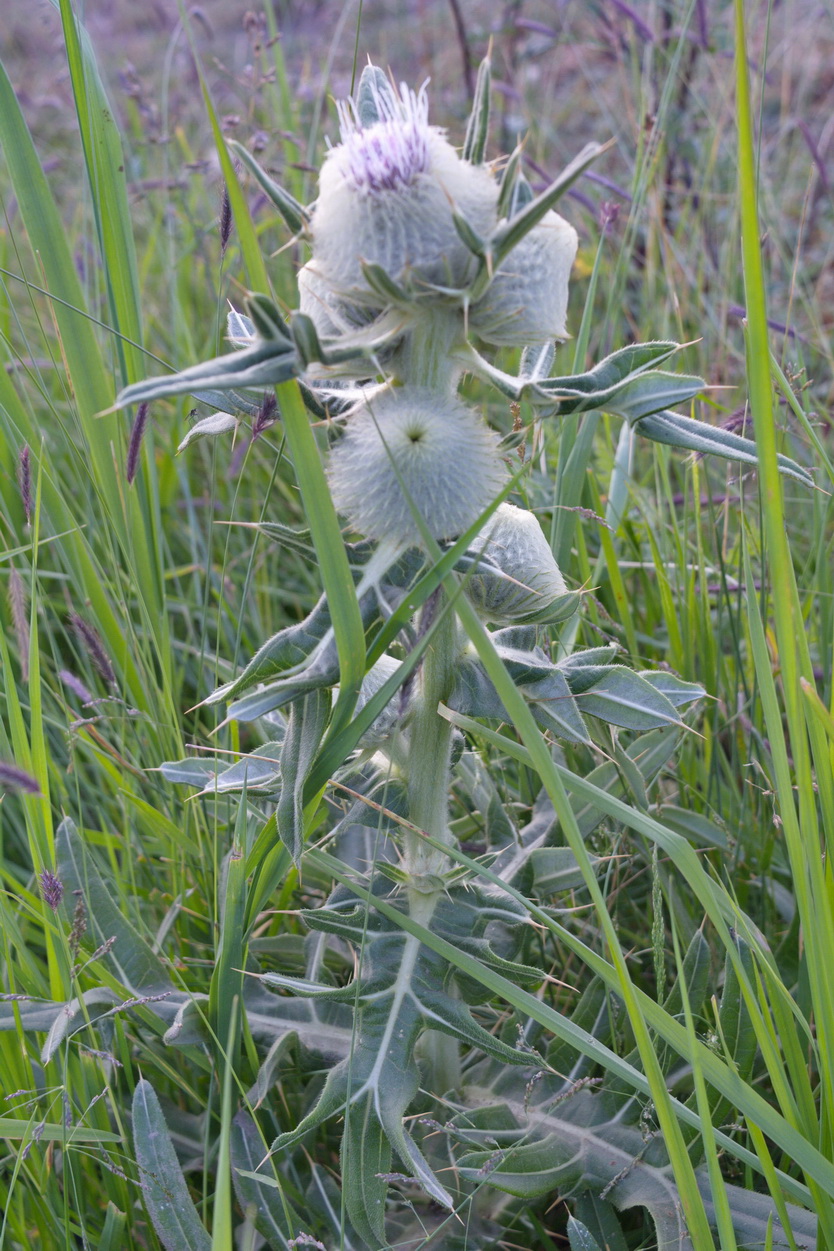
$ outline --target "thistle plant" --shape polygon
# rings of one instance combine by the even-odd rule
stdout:
[[[464,375],[477,376],[546,430],[565,415],[603,410],[652,441],[755,464],[753,443],[675,411],[703,391],[702,379],[661,369],[678,348],[669,341],[624,346],[584,374],[555,375],[555,342],[567,337],[568,288],[578,235],[553,206],[603,149],[591,143],[548,188],[535,195],[523,172],[520,150],[497,164],[486,161],[491,77],[484,63],[462,151],[429,122],[427,91],[394,86],[377,67],[366,68],[354,97],[339,105],[341,139],[324,158],[316,203],[301,206],[237,145],[233,149],[310,256],[298,273],[299,308],[287,319],[267,294],[253,294],[229,319],[230,354],[123,390],[122,406],[188,393],[214,408],[184,440],[227,433],[255,418],[272,386],[290,429],[287,383],[297,388],[329,447],[323,468],[309,427],[290,440],[349,536],[341,553],[326,552],[313,516],[310,532],[323,568],[344,570],[364,651],[353,682],[339,620],[346,590],[332,581],[307,619],[267,640],[241,673],[206,698],[263,737],[262,745],[225,768],[190,759],[165,765],[166,776],[212,794],[241,793],[241,817],[226,872],[226,917],[246,916],[236,944],[229,919],[207,1005],[180,995],[167,1041],[219,1050],[241,1037],[230,985],[237,986],[254,1040],[266,1047],[258,1080],[236,1121],[233,1152],[238,1198],[270,1245],[283,1248],[302,1226],[288,1194],[316,1188],[304,1160],[314,1134],[340,1126],[344,1246],[385,1247],[420,1230],[439,1247],[456,1245],[446,1214],[468,1203],[471,1237],[489,1240],[496,1193],[528,1198],[554,1189],[599,1196],[597,1213],[642,1204],[650,1210],[664,1247],[686,1240],[688,1216],[676,1199],[680,1176],[667,1135],[641,1136],[638,1091],[657,1090],[635,1025],[634,1054],[615,1064],[612,1015],[602,981],[595,982],[574,1023],[535,1014],[543,972],[531,962],[531,916],[554,927],[546,901],[592,881],[595,862],[581,844],[603,820],[603,809],[589,803],[568,820],[544,785],[522,827],[499,794],[481,741],[510,753],[518,744],[495,730],[528,710],[555,770],[568,746],[599,756],[588,783],[616,797],[645,790],[672,754],[684,707],[705,693],[669,672],[635,672],[618,661],[616,645],[575,650],[570,626],[583,598],[557,563],[536,514],[521,505],[527,467],[460,390]],[[325,904],[301,913],[308,929],[303,974],[263,970],[249,943],[261,911],[293,864],[337,882]],[[269,1103],[279,1061],[290,1045],[326,1060],[328,1078],[293,1124]],[[150,1176],[176,1169],[152,1089],[142,1082],[134,1106],[137,1159]],[[706,992],[703,946],[694,940],[664,1010],[696,1011]],[[744,1239],[764,1239],[773,1204],[730,1187],[732,1220]],[[738,1026],[738,1066],[750,1061],[737,982],[730,965],[720,1010],[725,1027]],[[145,1197],[162,1241],[173,1248],[170,1195],[150,1186]],[[460,849],[467,813],[482,814],[477,859]],[[310,551],[310,537],[268,521],[265,536]],[[488,1000],[515,987],[516,1022],[495,1015]],[[496,348],[521,350],[518,372],[507,373],[492,360]],[[251,843],[245,813],[254,802],[270,819]],[[200,1225],[177,1178],[170,1184],[193,1232]],[[64,881],[72,879],[73,833],[65,829]],[[782,457],[782,471],[808,483],[802,467]],[[356,966],[346,983],[333,975],[348,960]],[[288,1187],[278,1203],[271,1167]]]

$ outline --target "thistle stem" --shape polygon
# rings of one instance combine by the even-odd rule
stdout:
[[[455,392],[464,367],[454,358],[453,350],[461,340],[461,320],[455,309],[444,310],[434,307],[417,312],[409,334],[405,336],[392,365],[392,372],[401,382],[416,386],[430,388],[438,392],[438,399]]]
[[[458,649],[458,628],[456,615],[449,611],[438,625],[424,659],[411,722],[408,773],[409,818],[413,824],[443,843],[451,843],[448,819],[452,726],[437,712],[438,704],[451,695]],[[405,863],[411,877],[408,893],[410,915],[427,926],[443,891],[442,875],[450,863],[444,853],[428,845],[419,833],[408,831],[405,852]],[[459,1089],[461,1079],[460,1048],[457,1039],[430,1029],[421,1037],[419,1047],[423,1068],[430,1075],[431,1089],[440,1092]],[[424,613],[433,618],[442,607],[442,592],[438,591],[424,607]],[[427,629],[426,620],[420,626]]]

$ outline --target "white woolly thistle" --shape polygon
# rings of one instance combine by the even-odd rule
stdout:
[[[550,210],[538,225],[516,245],[498,271],[485,294],[470,312],[470,328],[482,339],[496,346],[522,346],[567,338],[566,320],[569,280],[578,245],[578,237],[574,228],[556,212]]]
[[[579,598],[570,593],[537,518],[531,512],[503,502],[485,528],[486,540],[479,536],[470,549],[470,554],[479,556],[474,572],[466,581],[466,593],[484,619],[499,625],[561,619],[574,611]]]
[[[424,87],[418,94],[402,86],[398,92],[391,89],[374,94],[378,120],[365,126],[352,99],[339,105],[342,142],[330,150],[321,169],[319,192],[312,219],[313,255],[321,278],[342,295],[367,290],[360,265],[364,261],[378,264],[395,280],[417,279],[449,286],[461,286],[474,272],[474,258],[456,231],[452,212],[462,213],[476,232],[486,237],[496,226],[498,186],[486,168],[463,161],[438,128],[428,125],[428,101]]]
[[[384,394],[349,419],[346,432],[331,453],[329,476],[334,502],[353,528],[368,538],[405,547],[422,544],[417,513],[434,539],[453,539],[470,527],[498,492],[507,477],[497,447],[497,439],[477,414],[454,398],[426,388],[406,387]]]

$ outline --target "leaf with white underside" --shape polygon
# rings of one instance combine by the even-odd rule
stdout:
[[[90,1026],[94,1026],[99,1015],[107,1015],[89,1012],[89,1008],[96,1004],[106,1004],[109,1008],[119,1002],[119,997],[109,988],[101,987],[87,990],[79,997],[73,999],[61,1006],[60,1010],[52,1024],[41,1052],[41,1061],[44,1065],[49,1063],[63,1042],[79,1030],[83,1030]]]
[[[192,443],[202,438],[209,437],[217,437],[231,432],[238,426],[238,419],[232,415],[218,412],[201,419],[192,426],[178,446],[178,452],[182,452]]]

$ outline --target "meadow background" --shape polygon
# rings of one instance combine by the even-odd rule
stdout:
[[[223,1086],[200,1040],[172,1049],[150,1002],[120,1006],[138,970],[119,967],[120,952],[161,960],[178,989],[205,996],[217,957],[226,857],[238,801],[193,798],[158,772],[162,762],[251,749],[250,731],[195,706],[251,656],[266,637],[308,612],[320,592],[314,562],[235,523],[305,523],[279,424],[231,442],[198,441],[178,456],[194,404],[188,399],[153,406],[132,483],[126,477],[131,413],[102,414],[122,384],[221,352],[228,300],[239,303],[257,269],[238,220],[223,247],[219,134],[241,141],[305,203],[327,138],[338,137],[333,98],[345,95],[368,56],[414,86],[431,77],[432,120],[461,142],[476,68],[492,39],[495,87],[491,156],[510,151],[523,133],[530,182],[544,186],[587,140],[617,141],[559,206],[581,234],[568,320],[590,363],[628,342],[671,337],[685,344],[678,365],[713,384],[692,415],[753,435],[749,398],[757,395],[781,448],[816,472],[817,492],[785,478],[783,526],[771,473],[760,497],[756,473],[639,443],[628,470],[615,459],[619,426],[603,417],[585,471],[553,488],[564,464],[557,437],[542,445],[534,498],[566,576],[591,589],[578,638],[587,647],[616,639],[634,667],[666,667],[709,692],[657,782],[630,800],[691,841],[728,909],[742,909],[760,936],[758,1054],[744,1080],[783,1114],[795,1137],[761,1133],[732,1108],[721,1108],[721,1128],[800,1185],[830,1236],[834,1188],[821,1163],[832,1156],[834,895],[825,839],[832,837],[832,444],[830,422],[834,312],[834,8],[806,0],[746,4],[760,221],[744,242],[763,258],[765,284],[750,309],[750,254],[743,266],[739,156],[733,6],[715,0],[654,2],[279,3],[270,14],[229,1],[192,6],[184,27],[172,4],[79,4],[93,56],[67,42],[60,15],[49,3],[4,0],[0,52],[9,79],[0,104],[0,618],[0,757],[36,783],[8,774],[0,808],[0,1138],[0,1247],[158,1247],[144,1211],[129,1130],[129,1100],[141,1076],[159,1092],[192,1195],[208,1228],[238,1227],[239,1246],[260,1245],[222,1186]],[[705,911],[678,866],[612,820],[588,841],[605,863],[604,892],[636,983],[661,1002],[682,951],[703,925]],[[299,969],[303,929],[296,910],[323,901],[331,883],[313,867],[282,882],[252,939],[262,961]],[[53,909],[41,874],[56,869],[56,830],[68,815],[97,859],[99,919],[78,913],[71,883]],[[339,1167],[336,1135],[292,1172],[310,1236],[339,1247],[338,1201],[330,1228],[326,1202]],[[291,309],[298,262],[266,198],[247,185],[246,202],[274,296]],[[566,1206],[541,1200],[495,1208],[503,1245],[547,1249],[565,1240]],[[568,1016],[589,980],[581,961],[543,938],[538,958],[554,978],[542,994]],[[287,1058],[276,1098],[286,1119],[301,1115],[309,1075]],[[593,947],[602,943],[579,888],[561,918]],[[722,992],[724,949],[706,925],[705,997]],[[767,1178],[722,1154],[725,1177],[763,1191]],[[629,1246],[651,1245],[654,1229],[635,1217],[624,1231]],[[514,810],[530,811],[532,782],[512,776]],[[121,135],[124,180],[102,173]],[[237,1081],[251,1082],[258,1058],[244,1049]],[[513,415],[491,400],[495,426],[509,430]],[[95,63],[112,112],[96,108]],[[611,1045],[628,1055],[634,1043],[625,1027]],[[698,1036],[715,1031],[706,1007]],[[441,1228],[432,1247],[454,1245]],[[801,1139],[818,1157],[791,1150]]]

